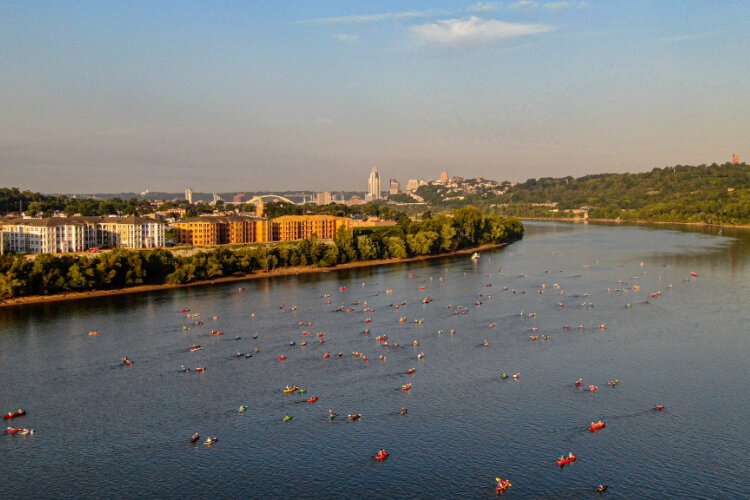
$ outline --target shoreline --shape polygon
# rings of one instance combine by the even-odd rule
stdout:
[[[504,247],[510,243],[491,243],[466,249],[457,250],[453,252],[396,259],[385,259],[351,262],[330,267],[301,266],[280,268],[267,272],[259,272],[237,276],[229,276],[183,284],[139,285],[131,287],[107,290],[97,290],[73,292],[61,294],[27,296],[0,300],[0,308],[20,307],[25,305],[75,300],[83,300],[92,298],[149,292],[190,287],[210,286],[218,284],[284,276],[294,276],[302,274],[325,273],[351,269],[373,267],[402,263],[417,262],[461,255]]]
[[[648,225],[652,224],[661,225],[679,225],[699,227],[733,228],[740,229],[750,229],[750,224],[719,224],[700,222],[685,222],[663,221],[635,220],[609,219],[590,218],[586,219],[579,217],[556,218],[552,217],[517,217],[521,220],[538,221],[567,222],[578,223],[587,223],[591,222],[598,223],[628,224],[643,225]]]

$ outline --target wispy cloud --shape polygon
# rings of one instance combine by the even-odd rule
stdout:
[[[468,6],[466,10],[469,12],[489,12],[497,10],[503,5],[498,2],[477,2],[476,4]]]
[[[334,39],[335,39],[343,43],[354,43],[358,41],[359,40],[359,36],[355,35],[340,33],[342,34],[336,34],[332,35]]]
[[[553,26],[540,24],[513,23],[496,20],[485,20],[472,15],[467,19],[451,19],[415,26],[411,29],[420,42],[426,45],[435,45],[457,47],[461,47],[491,43],[506,39],[541,33],[555,30]]]
[[[378,22],[394,20],[404,20],[418,18],[430,17],[439,14],[435,11],[430,10],[426,11],[412,11],[371,14],[347,16],[335,17],[329,17],[312,19],[296,21],[296,24],[342,24],[365,23]]]
[[[712,36],[716,34],[715,32],[704,32],[700,33],[682,35],[678,35],[660,38],[660,41],[665,42],[677,42],[688,41],[697,39],[701,39]]]
[[[517,9],[537,9],[556,10],[577,9],[584,8],[588,6],[587,2],[583,1],[579,1],[565,0],[546,2],[534,0],[517,0],[517,1],[506,5],[508,8]]]

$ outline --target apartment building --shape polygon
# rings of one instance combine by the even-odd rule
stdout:
[[[283,241],[298,240],[306,238],[310,238],[314,235],[321,239],[332,239],[341,228],[351,230],[353,221],[349,218],[326,215],[308,215],[294,216],[290,215],[276,218],[271,221],[272,229],[272,237],[273,241]]]
[[[246,216],[204,216],[175,222],[174,226],[177,230],[177,244],[200,246],[210,246],[223,244],[254,243],[271,241],[270,223],[266,218]]]
[[[87,251],[92,248],[128,248],[132,249],[160,247],[164,245],[164,224],[150,219],[133,216],[129,217],[57,217],[38,219],[11,219],[0,222],[1,252],[22,253],[58,253]]]

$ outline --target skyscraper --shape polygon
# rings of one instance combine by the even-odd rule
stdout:
[[[389,188],[389,195],[395,195],[400,193],[401,192],[400,183],[395,179],[390,179]]]
[[[378,172],[377,167],[373,166],[369,177],[368,184],[368,192],[366,196],[366,201],[371,201],[381,199],[380,178]]]
[[[193,202],[193,190],[189,188],[188,187],[185,191],[185,200],[187,200],[191,205]]]

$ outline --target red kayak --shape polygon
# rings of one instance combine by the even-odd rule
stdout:
[[[604,429],[606,426],[606,422],[605,424],[603,421],[593,422],[592,423],[588,428],[592,433],[598,430]]]
[[[20,428],[16,428],[8,427],[5,432],[7,433],[5,434],[16,434],[22,430]]]
[[[502,494],[512,485],[509,480],[497,478],[498,479],[496,487],[496,494],[500,495]]]
[[[389,456],[389,452],[383,449],[381,449],[375,456],[374,458],[379,461],[384,461]]]
[[[6,420],[12,419],[26,414],[25,410],[21,409],[20,409],[15,412],[9,412],[3,416],[3,419]]]
[[[316,402],[320,399],[316,396],[313,396],[307,399],[307,403],[309,403],[311,404]]]
[[[655,409],[658,411],[663,411],[665,407],[663,406],[665,405],[660,404],[658,405],[656,405]]]
[[[416,369],[415,368],[411,368],[407,370],[406,373],[410,375],[415,373]]]
[[[568,457],[561,460],[558,459],[555,463],[561,468],[568,464],[576,461],[577,457],[574,455]]]

